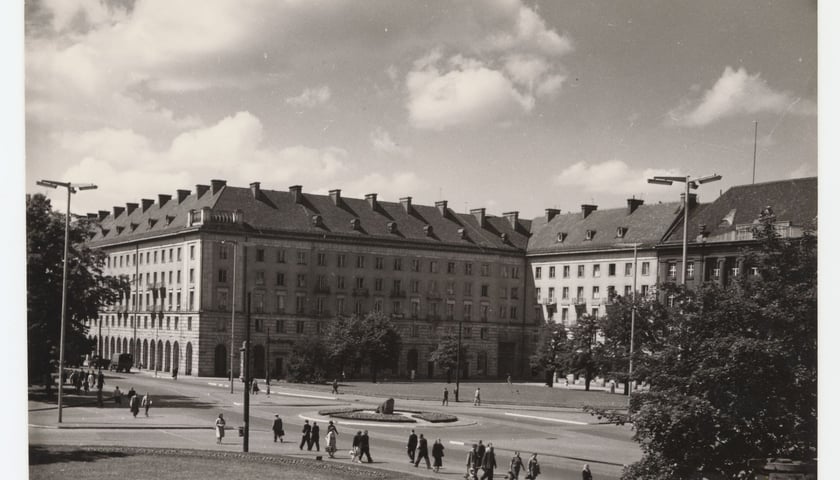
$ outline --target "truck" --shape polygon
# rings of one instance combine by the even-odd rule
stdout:
[[[132,364],[133,366],[133,358],[131,354],[123,353],[113,354],[112,356],[109,368],[110,370],[118,372],[122,371],[129,374]]]

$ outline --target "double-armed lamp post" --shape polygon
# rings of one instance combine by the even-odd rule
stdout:
[[[62,293],[61,310],[60,342],[58,389],[58,423],[62,422],[64,362],[64,355],[66,312],[67,281],[68,269],[69,235],[69,223],[70,215],[71,195],[79,191],[96,189],[98,187],[93,184],[75,184],[68,182],[63,182],[48,180],[39,180],[36,185],[56,189],[54,188],[62,187],[67,189],[67,207],[65,217],[65,232],[63,262]]]

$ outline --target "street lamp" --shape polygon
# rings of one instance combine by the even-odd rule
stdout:
[[[716,181],[721,180],[722,176],[717,174],[713,174],[692,179],[690,176],[656,176],[646,181],[651,184],[664,185],[671,185],[675,182],[681,182],[685,184],[685,192],[683,200],[683,232],[682,255],[682,263],[681,284],[685,285],[686,279],[687,257],[687,237],[688,215],[688,206],[689,188],[694,189],[699,188],[699,185]]]
[[[632,296],[631,319],[630,347],[629,356],[629,367],[627,385],[628,397],[632,390],[630,382],[631,382],[633,370],[634,336],[636,305],[637,275],[637,250],[641,243],[620,243],[616,246],[627,247],[633,246],[633,279]]]
[[[233,263],[231,305],[231,323],[230,356],[229,381],[230,381],[230,393],[234,394],[233,368],[234,362],[234,345],[235,319],[236,293],[235,289],[236,285],[236,261],[238,242],[231,240],[224,240],[220,242],[223,246],[227,243],[233,244]]]
[[[48,180],[39,180],[37,185],[54,189],[58,187],[62,187],[67,189],[67,209],[65,217],[65,230],[62,285],[61,317],[60,336],[59,380],[58,393],[58,423],[62,422],[63,379],[64,373],[64,355],[66,308],[67,282],[68,262],[69,240],[69,223],[70,215],[71,195],[77,191],[90,190],[98,188],[93,184],[73,184],[69,182],[63,182]]]
[[[459,320],[458,339],[456,355],[456,385],[454,394],[456,403],[460,402],[459,401],[459,392],[461,365],[461,352],[462,330],[462,320]]]

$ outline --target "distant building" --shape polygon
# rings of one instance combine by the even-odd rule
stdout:
[[[711,203],[697,205],[695,198],[691,197],[687,230],[686,284],[689,288],[698,286],[705,282],[715,282],[724,286],[737,276],[758,274],[755,268],[744,263],[744,250],[755,246],[756,241],[753,237],[753,230],[762,215],[771,215],[775,217],[775,229],[783,238],[793,238],[801,236],[806,228],[816,228],[818,183],[816,177],[812,177],[732,187]],[[683,220],[681,215],[656,249],[659,263],[659,283],[680,283],[682,271]]]
[[[227,376],[230,368],[231,331],[233,327],[234,374],[239,375],[239,349],[245,337],[245,297],[250,292],[254,376],[285,376],[293,343],[301,337],[322,334],[332,318],[378,311],[392,317],[403,338],[402,353],[389,375],[407,376],[414,370],[417,378],[445,377],[428,357],[444,336],[458,334],[458,322],[463,321],[463,341],[469,348],[463,363],[463,377],[494,377],[524,374],[528,359],[522,341],[526,321],[525,254],[531,224],[512,212],[500,217],[486,215],[484,208],[458,215],[442,200],[434,206],[413,205],[409,196],[396,203],[379,201],[375,193],[361,199],[343,198],[339,189],[324,195],[305,194],[299,185],[284,191],[263,190],[257,182],[246,188],[228,186],[224,180],[213,180],[210,185],[197,185],[194,192],[179,189],[175,197],[164,195],[98,212],[99,231],[90,244],[107,252],[106,273],[127,276],[132,285],[117,304],[105,307],[88,332],[101,343],[106,357],[119,352],[133,353],[137,363],[169,373],[176,367],[181,375]]]
[[[562,213],[554,209],[546,209],[546,216],[534,219],[532,223],[533,236],[529,239],[527,248],[528,268],[534,285],[528,289],[533,293],[530,302],[537,318],[560,323],[570,327],[584,312],[598,317],[606,312],[606,307],[615,297],[632,295],[634,278],[639,294],[647,294],[656,286],[658,265],[655,247],[679,216],[681,208],[679,203],[645,205],[641,199],[630,198],[625,208],[598,210],[597,205],[582,205],[579,212]],[[634,268],[634,244],[637,248]]]

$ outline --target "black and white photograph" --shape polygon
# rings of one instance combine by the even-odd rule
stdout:
[[[833,475],[825,437],[832,402],[830,306],[818,315],[818,272],[832,271],[818,261],[818,203],[830,215],[834,183],[829,177],[828,80],[825,2],[760,0],[426,0],[25,0],[10,9],[20,81],[11,78],[9,175],[10,237],[19,237],[9,252],[9,339],[17,349],[2,360],[18,376],[10,390],[15,449],[4,452],[18,478],[271,479],[358,479],[809,480]]]

